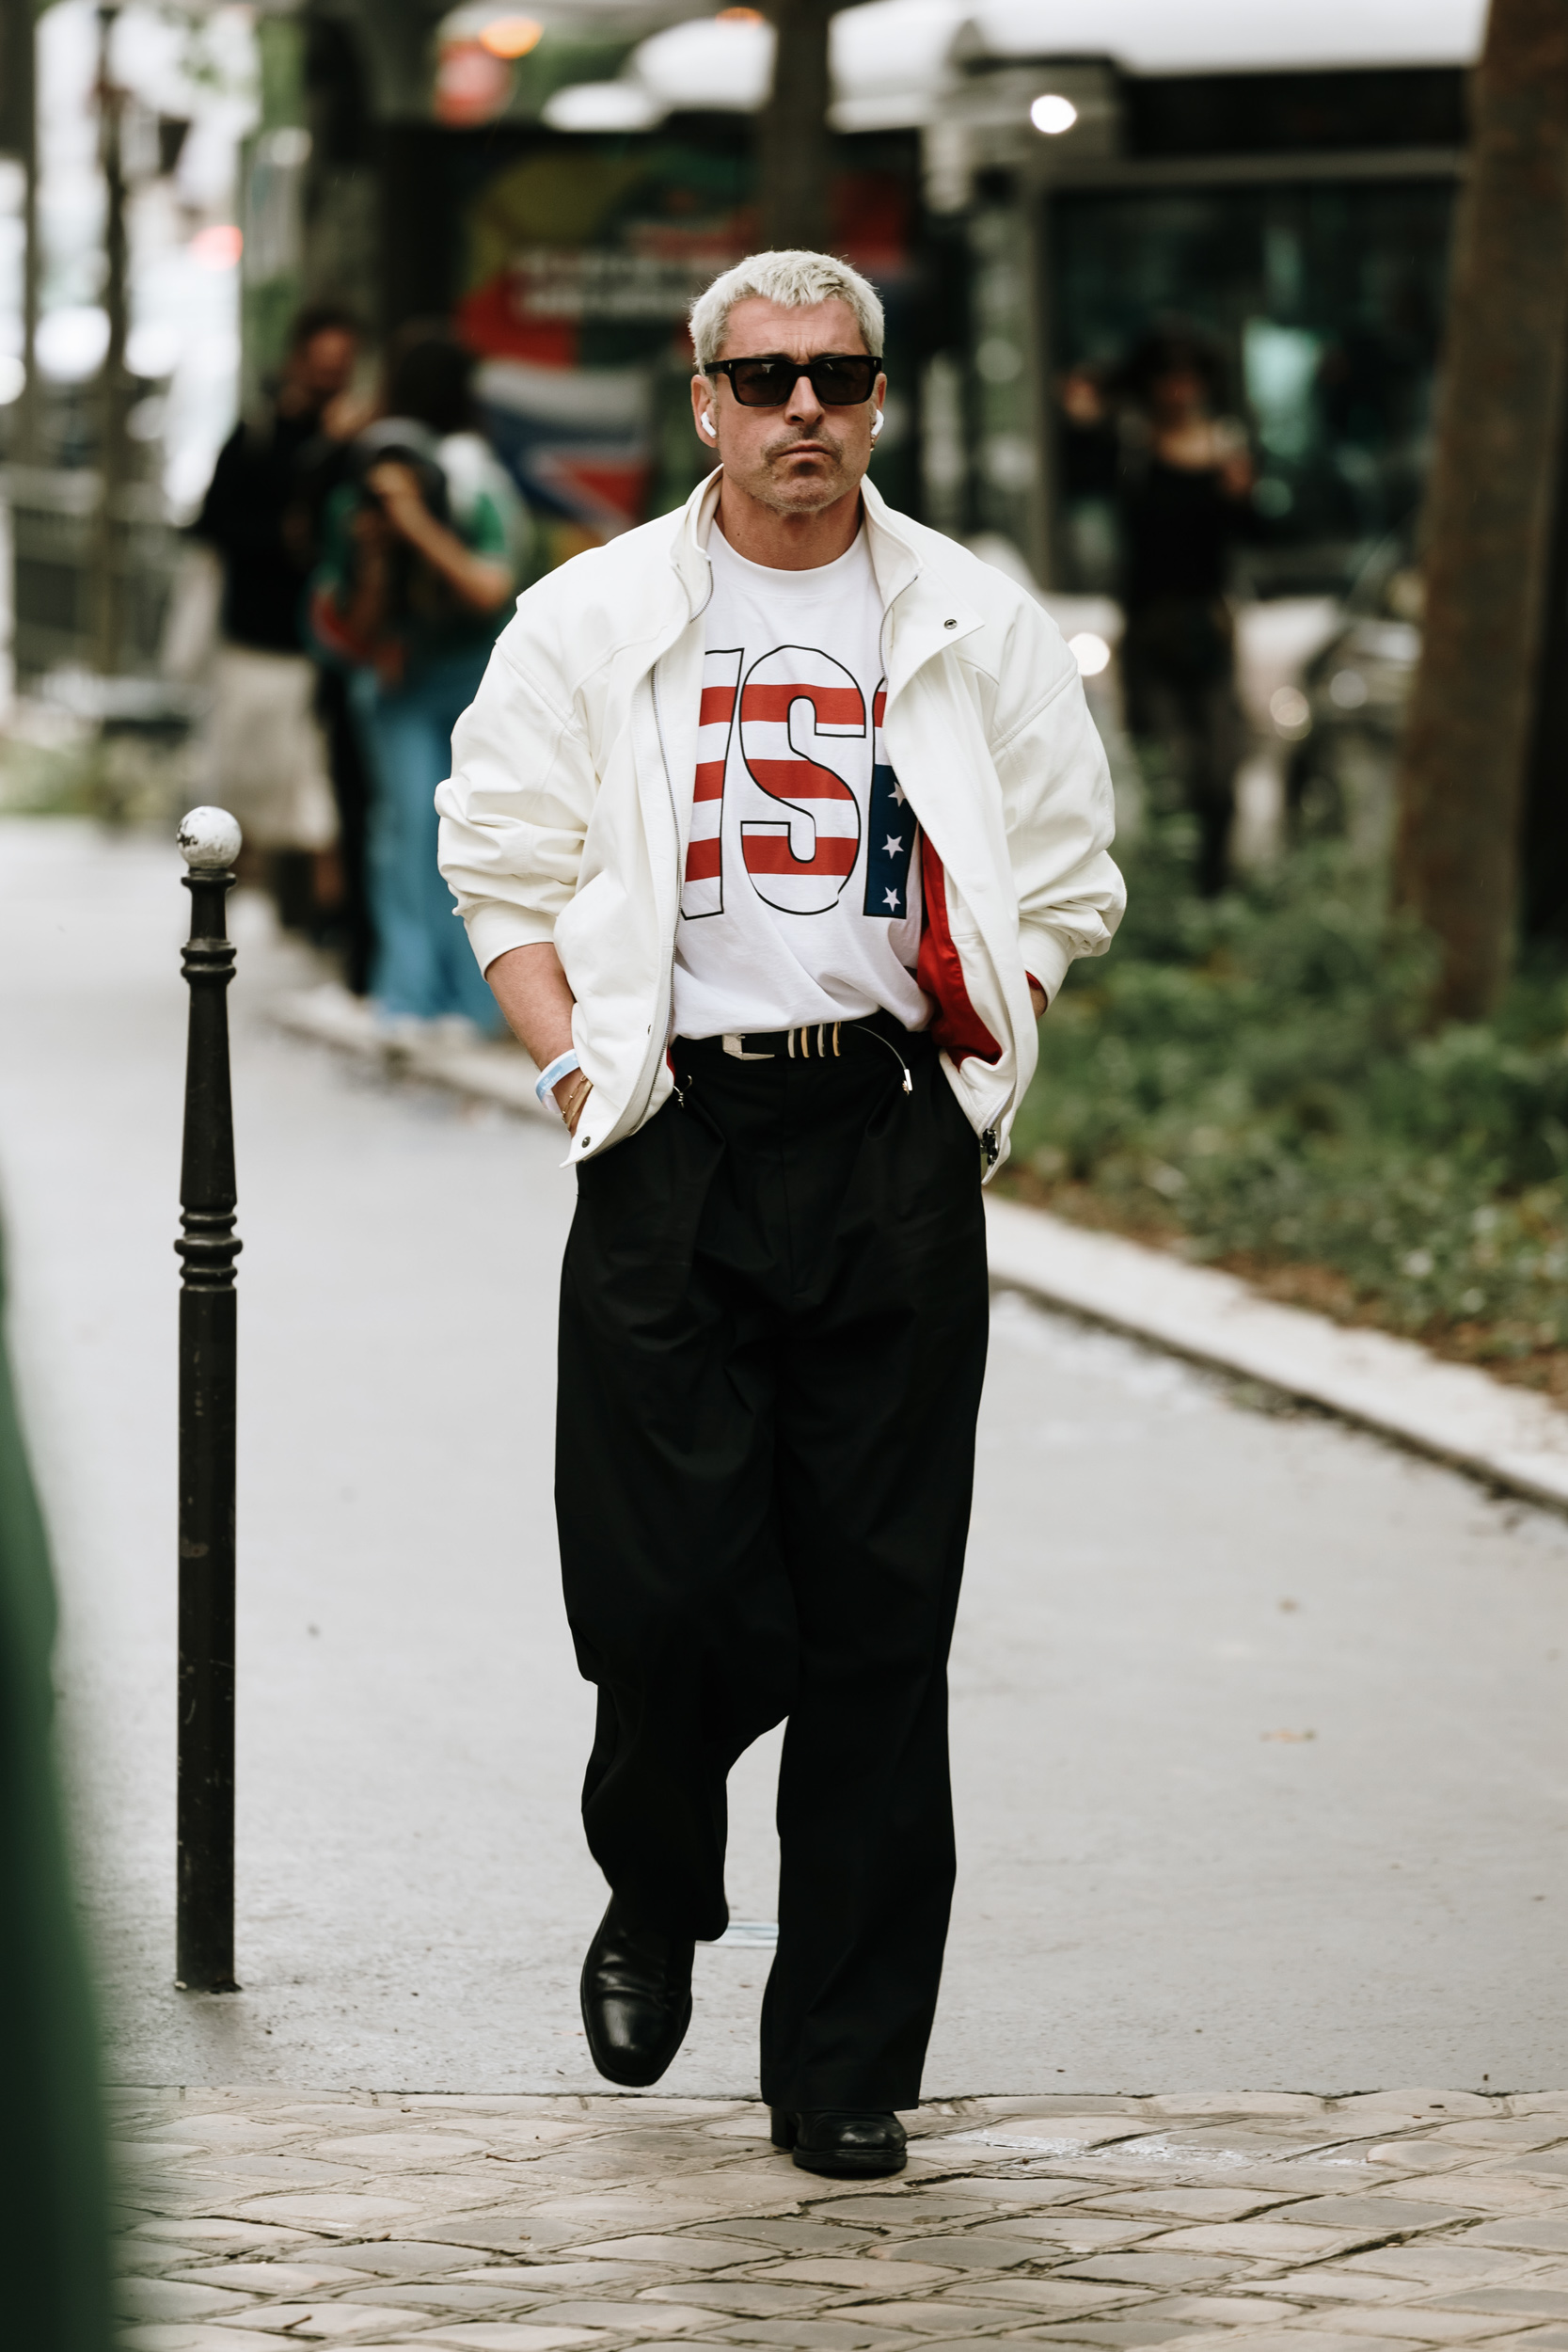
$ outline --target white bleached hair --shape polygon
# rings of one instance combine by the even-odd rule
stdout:
[[[825,253],[802,250],[771,250],[748,257],[714,279],[691,307],[689,325],[697,369],[704,372],[721,356],[730,313],[736,302],[758,297],[786,308],[807,308],[835,298],[845,301],[855,315],[868,353],[879,357],[883,351],[884,317],[881,302],[872,283],[847,263]]]

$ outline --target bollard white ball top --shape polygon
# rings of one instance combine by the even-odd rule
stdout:
[[[192,869],[217,870],[231,866],[242,846],[242,832],[239,823],[229,812],[214,806],[200,806],[188,813],[179,825],[177,843],[187,864]]]

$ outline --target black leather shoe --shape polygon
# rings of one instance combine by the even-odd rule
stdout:
[[[623,2087],[646,2087],[659,2080],[679,2049],[690,2020],[693,1943],[631,1921],[612,1897],[584,1961],[580,1985],[581,2011],[590,2052],[598,2073]]]
[[[888,2111],[820,2110],[795,2114],[777,2108],[770,2109],[772,2145],[793,2152],[794,2164],[812,2172],[837,2177],[869,2177],[895,2174],[905,2168],[907,2135],[895,2115]]]

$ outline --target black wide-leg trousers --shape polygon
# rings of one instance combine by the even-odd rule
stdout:
[[[751,1741],[787,1716],[779,1793],[779,1944],[763,2007],[762,2095],[788,2110],[914,2106],[938,1990],[955,1867],[944,1678],[971,1507],[974,1429],[987,1349],[988,1296],[978,1147],[928,1041],[880,1018],[842,1031],[840,1058],[828,1058],[739,1061],[711,1040],[673,1047],[679,1092],[636,1137],[579,1166],[578,1205],[562,1268],[556,1497],[566,1602],[581,1672],[599,1688],[597,1727],[582,1800],[588,1843],[613,1889],[638,1914],[675,1932],[711,1940],[724,1931],[725,1776]]]

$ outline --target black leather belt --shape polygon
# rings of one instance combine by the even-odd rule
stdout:
[[[774,1032],[731,1032],[701,1041],[678,1040],[680,1047],[719,1048],[728,1057],[742,1061],[785,1059],[811,1062],[843,1059],[854,1037],[866,1038],[893,1055],[903,1074],[903,1091],[912,1093],[912,1081],[906,1055],[927,1041],[924,1032],[911,1032],[885,1011],[861,1020],[818,1023]]]
[[[724,1033],[720,1040],[724,1052],[736,1059],[749,1060],[774,1058],[781,1055],[788,1058],[816,1059],[841,1057],[844,1023],[838,1021],[769,1033]]]

